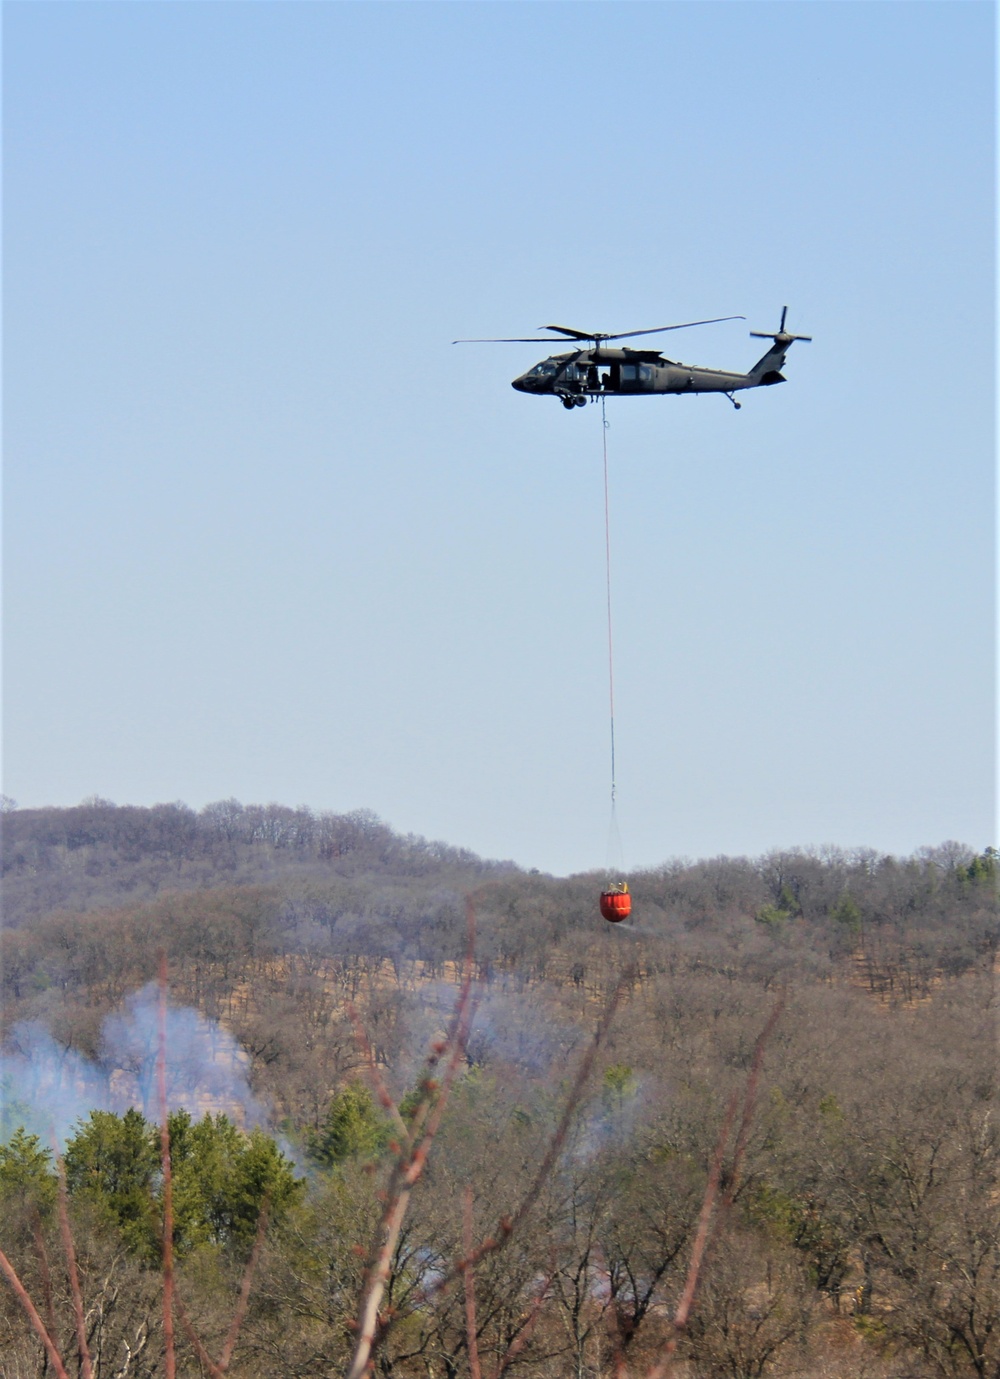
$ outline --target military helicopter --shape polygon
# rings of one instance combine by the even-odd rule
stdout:
[[[666,358],[657,350],[607,346],[606,342],[743,318],[734,316],[619,333],[593,333],[557,325],[539,327],[581,343],[581,347],[568,353],[549,356],[512,381],[512,387],[520,392],[557,397],[568,410],[609,395],[624,396],[659,394],[722,393],[738,411],[742,405],[732,395],[737,391],[786,381],[780,371],[792,341],[811,341],[812,337],[788,334],[785,329],[788,306],[784,306],[778,332],[750,332],[751,337],[771,339],[774,344],[746,374],[687,365]],[[551,343],[550,337],[457,340],[452,343]]]

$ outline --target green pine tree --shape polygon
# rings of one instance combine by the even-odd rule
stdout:
[[[381,1114],[367,1088],[356,1080],[349,1083],[331,1100],[323,1126],[309,1138],[309,1152],[314,1162],[330,1169],[352,1159],[367,1160],[377,1158],[385,1148],[391,1135],[390,1126],[385,1116]]]

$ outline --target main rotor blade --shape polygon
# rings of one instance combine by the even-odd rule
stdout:
[[[716,323],[736,319],[747,319],[741,315],[737,315],[677,324],[656,328],[603,335],[600,339],[618,339],[663,332],[707,324]]]
[[[555,325],[548,325],[539,328],[554,331],[578,341],[592,341],[596,344],[605,341],[658,333],[736,319],[746,319],[741,315],[737,315],[677,324],[654,328],[618,333],[590,333],[567,327]],[[533,343],[550,344],[558,342],[546,337],[506,337],[502,338],[477,338],[456,340],[451,343]]]
[[[460,339],[452,341],[453,344],[458,343],[530,343],[550,345],[554,343],[562,343],[551,338],[541,337],[519,337],[515,338],[484,338]],[[594,337],[580,336],[581,339],[590,339]]]
[[[616,333],[608,333],[600,332],[588,333],[572,328],[556,325],[547,325],[540,328],[556,331],[579,340],[605,341],[663,332],[735,319],[746,319],[742,316],[728,316],[724,318],[716,318],[655,328]]]
[[[603,334],[583,332],[574,328],[568,328],[563,326],[553,325],[547,325],[539,328],[555,331],[563,334],[571,338],[582,340],[596,340],[610,338]]]

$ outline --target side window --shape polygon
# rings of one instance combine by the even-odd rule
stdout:
[[[648,365],[643,364],[639,366],[639,379],[645,383],[649,383],[652,382],[653,374],[652,368]]]
[[[623,364],[621,367],[621,380],[624,382],[635,382],[637,377],[637,366],[633,364]]]

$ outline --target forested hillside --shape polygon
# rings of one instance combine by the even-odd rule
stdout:
[[[36,1297],[48,1297],[64,1354],[75,1354],[73,1306],[46,1259],[60,1250],[47,1097],[91,1099],[66,1134],[67,1185],[102,1376],[163,1373],[156,1224],[162,1209],[149,1038],[137,1033],[160,950],[167,956],[175,1085],[188,1058],[189,1114],[174,1121],[179,1169],[178,1290],[217,1353],[265,1198],[271,1215],[232,1370],[252,1376],[343,1373],[394,1136],[371,1085],[354,1009],[388,1090],[406,1108],[419,1103],[422,1058],[450,1027],[464,963],[472,961],[474,1014],[455,1083],[393,1257],[377,1369],[409,1379],[512,1371],[583,1378],[626,1363],[641,1375],[669,1337],[730,1096],[744,1096],[759,1034],[779,1006],[739,1151],[727,1151],[709,1254],[677,1356],[692,1376],[1000,1376],[1000,1137],[997,1077],[997,856],[949,843],[910,858],[833,851],[669,864],[631,877],[635,923],[615,929],[596,914],[597,875],[558,880],[394,833],[372,816],[246,806],[123,808],[94,800],[72,810],[11,810],[4,815],[3,1033],[6,1049],[1,1245]],[[481,1241],[507,1212],[519,1221],[513,1236],[477,1268],[473,1333],[463,1284],[435,1290],[470,1230]],[[2,1298],[0,1374],[43,1373],[43,1353],[9,1290]],[[619,1004],[578,1099],[569,1085],[612,993]],[[569,1102],[569,1129],[528,1213],[515,1214]],[[186,1332],[178,1335],[180,1372],[207,1372]],[[471,894],[477,931],[470,954],[465,901]]]

